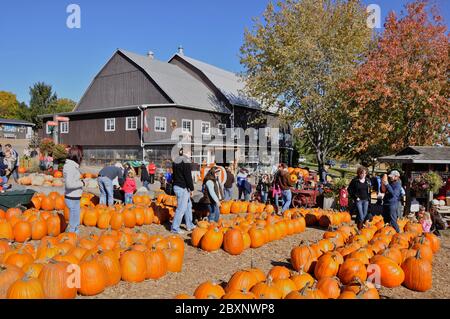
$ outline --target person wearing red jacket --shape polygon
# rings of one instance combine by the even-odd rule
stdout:
[[[150,184],[154,184],[156,169],[156,166],[153,161],[149,164],[148,168],[148,172],[150,177]]]
[[[124,192],[125,196],[125,204],[131,204],[132,202],[133,195],[136,190],[137,189],[136,184],[134,177],[134,171],[132,170],[131,169],[128,173],[127,177],[122,188]]]

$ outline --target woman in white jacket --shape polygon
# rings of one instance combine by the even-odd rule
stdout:
[[[83,192],[84,182],[81,178],[80,166],[82,159],[82,150],[81,146],[72,146],[69,151],[63,170],[63,174],[65,182],[65,201],[70,213],[69,224],[66,230],[68,232],[73,232],[78,234],[80,222],[80,200]]]

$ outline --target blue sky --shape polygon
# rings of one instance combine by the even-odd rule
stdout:
[[[252,27],[252,17],[260,16],[269,0],[174,0],[170,1],[142,0],[121,1],[117,0],[42,0],[38,1],[26,0],[3,1],[0,5],[0,89],[15,93],[20,101],[29,102],[29,87],[38,81],[43,81],[52,85],[59,97],[66,97],[78,101],[92,79],[117,48],[121,48],[143,54],[150,50],[154,51],[156,59],[167,60],[176,52],[178,45],[182,44],[186,55],[232,71],[242,71],[239,61],[239,49],[243,41],[244,27]],[[71,2],[81,6],[81,29],[69,29],[66,25],[67,16],[66,9]],[[383,19],[390,10],[400,11],[407,0],[362,0],[367,4],[375,3],[381,6]],[[450,19],[450,0],[432,0],[438,5],[448,26]]]

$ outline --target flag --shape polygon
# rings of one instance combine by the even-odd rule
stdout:
[[[144,113],[144,132],[149,132],[150,130],[149,125],[148,127],[147,116],[147,110],[145,110]]]

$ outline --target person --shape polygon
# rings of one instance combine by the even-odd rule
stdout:
[[[184,217],[186,225],[187,231],[192,231],[195,227],[192,222],[192,203],[191,198],[194,188],[192,177],[192,171],[189,149],[184,154],[184,150],[182,147],[179,152],[179,156],[176,157],[172,165],[173,169],[173,189],[177,199],[177,207],[171,228],[171,232],[179,234],[183,234],[183,231],[180,230],[180,226],[183,218]]]
[[[106,204],[111,207],[114,203],[114,193],[113,180],[117,177],[119,185],[123,185],[123,167],[121,163],[117,163],[113,166],[107,166],[100,170],[99,175],[97,180],[98,182],[100,193],[100,204]]]
[[[235,181],[235,178],[231,170],[231,166],[227,166],[226,169],[226,174],[227,174],[225,183],[224,184],[224,197],[227,201],[232,199],[233,191],[232,187]]]
[[[165,191],[166,189],[166,181],[163,173],[161,173],[159,177],[160,187],[160,189]]]
[[[64,193],[66,206],[69,210],[69,224],[66,230],[68,232],[79,233],[80,217],[80,202],[83,191],[83,187],[85,186],[84,182],[81,178],[80,165],[83,158],[83,152],[81,146],[76,145],[71,147],[68,153],[67,158],[63,167],[63,175],[65,183],[65,189]]]
[[[430,213],[426,212],[425,207],[420,205],[419,212],[417,212],[417,220],[422,226],[424,234],[425,233],[429,233],[431,229],[432,223],[432,221]]]
[[[327,167],[326,165],[322,165],[324,166],[320,169],[319,167],[320,174],[320,178],[319,182],[322,183],[326,185],[328,183],[327,179],[328,175]]]
[[[153,161],[148,165],[148,169],[149,179],[150,184],[154,184],[155,179],[156,167],[156,166]]]
[[[279,204],[279,197],[281,194],[281,189],[279,184],[278,183],[278,179],[280,172],[280,163],[277,167],[277,170],[273,173],[272,186],[272,197],[274,201],[274,205],[277,212],[278,212]]]
[[[202,187],[204,195],[200,203],[207,204],[210,212],[208,219],[211,222],[218,222],[220,217],[220,212],[221,200],[223,200],[223,193],[222,188],[218,180],[220,174],[220,170],[216,167],[212,167],[206,175],[204,179]]]
[[[149,191],[149,184],[151,181],[151,179],[149,173],[145,164],[142,164],[141,167],[141,179],[140,179],[144,187],[148,189]],[[154,179],[154,174],[153,177]]]
[[[19,154],[12,146],[11,144],[6,144],[5,147],[6,152],[8,152],[8,150],[11,154],[11,163],[12,167],[7,177],[8,177],[8,181],[11,175],[12,175],[15,182],[18,183],[19,176],[18,174],[18,170],[20,161]]]
[[[368,213],[371,196],[371,184],[370,180],[367,176],[368,171],[366,167],[360,166],[357,170],[357,177],[353,178],[349,185],[348,190],[349,195],[355,204],[357,209],[357,224],[358,230],[362,228],[364,223],[369,217]]]
[[[271,184],[270,183],[269,176],[266,174],[264,174],[259,182],[257,188],[257,190],[260,194],[262,203],[266,204],[268,200],[268,196]]]
[[[131,204],[133,201],[133,195],[137,188],[136,185],[135,178],[134,180],[135,174],[133,170],[129,170],[128,173],[127,177],[122,188],[124,192],[124,193],[125,204]]]
[[[243,194],[245,199],[245,192],[246,194],[245,186],[246,188],[245,181],[247,180],[248,176],[247,171],[245,168],[241,168],[238,174],[237,175],[237,182],[236,184],[238,188],[238,200],[242,200],[242,196]]]
[[[166,171],[165,175],[165,179],[166,183],[165,190],[168,195],[173,195],[173,175],[169,168],[167,168]],[[192,178],[192,174],[191,172],[191,176]]]
[[[440,234],[439,230],[444,230],[448,227],[447,223],[438,212],[437,208],[439,204],[439,200],[433,199],[430,210],[430,215],[432,222],[432,226],[430,230],[432,233],[439,237],[441,237],[441,232]]]
[[[280,186],[283,203],[282,209],[281,213],[282,213],[289,209],[291,204],[292,197],[292,193],[290,188],[291,186],[289,178],[288,166],[284,163],[279,165],[281,169],[278,175],[278,185]]]
[[[124,167],[123,176],[123,180],[125,181],[128,176],[129,171],[132,170],[132,169],[129,163],[125,163],[123,167]]]
[[[401,193],[401,185],[399,180],[400,174],[397,170],[393,170],[388,176],[390,181],[387,180],[386,175],[383,178],[383,185],[386,191],[385,195],[383,199],[383,216],[385,221],[389,222],[391,226],[393,226],[398,233],[401,233],[397,222],[398,216],[398,207],[400,199]]]
[[[7,172],[8,167],[4,162],[2,158],[0,158],[0,192],[4,193],[3,192],[11,187],[11,185],[7,185],[7,179],[6,175],[8,174],[8,170]]]

